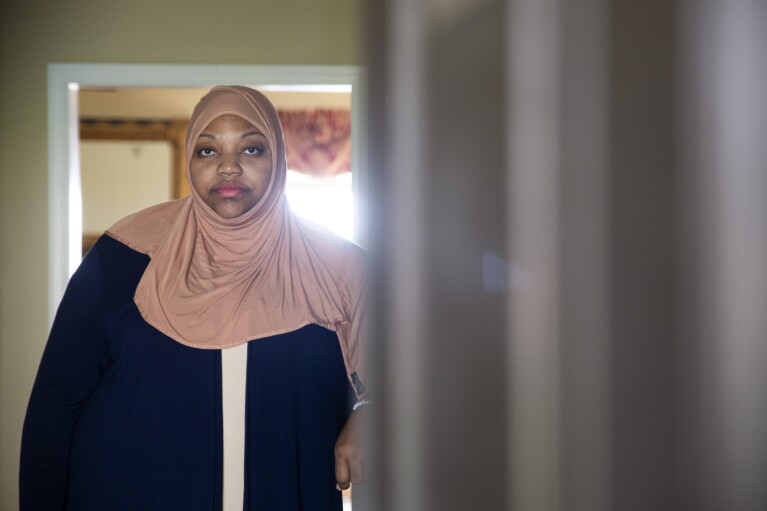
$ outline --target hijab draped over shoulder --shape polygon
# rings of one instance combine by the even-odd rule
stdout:
[[[237,346],[249,341],[295,330],[312,322],[337,332],[348,375],[359,398],[364,395],[363,319],[365,312],[365,253],[357,245],[300,222],[289,208],[285,195],[287,165],[282,131],[275,108],[262,93],[242,86],[218,86],[204,96],[194,109],[186,135],[187,162],[191,161],[197,138],[213,119],[224,114],[234,114],[248,121],[263,133],[271,148],[273,172],[265,194],[253,208],[237,218],[225,219],[212,210],[193,189],[190,196],[155,206],[126,217],[106,231],[109,236],[150,257],[150,261],[136,289],[134,301],[146,322],[178,342],[195,348],[220,349]]]

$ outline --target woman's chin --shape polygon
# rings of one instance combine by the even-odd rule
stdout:
[[[240,201],[236,200],[221,200],[223,201],[218,201],[214,204],[209,204],[212,210],[224,219],[231,219],[239,217],[251,209],[253,206],[248,204],[244,204]]]

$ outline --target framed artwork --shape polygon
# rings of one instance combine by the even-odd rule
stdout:
[[[186,177],[186,159],[184,143],[188,120],[184,119],[152,120],[96,119],[82,118],[79,123],[80,141],[146,142],[165,142],[169,144],[171,152],[171,198],[179,198],[189,194],[190,190]],[[102,233],[84,232],[82,239],[82,252],[83,256],[89,250]]]
[[[172,149],[173,183],[172,181],[173,198],[179,198],[189,194],[190,190],[186,178],[186,160],[184,144],[188,120],[182,119],[140,121],[136,120],[120,120],[88,119],[80,119],[80,140],[143,141],[164,141],[170,143]]]

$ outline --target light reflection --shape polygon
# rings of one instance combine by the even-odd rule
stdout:
[[[354,211],[352,183],[352,175],[348,172],[336,176],[324,177],[317,177],[294,171],[288,169],[287,176],[286,194],[291,207],[298,215],[323,226],[335,233],[350,240],[353,238],[354,226]]]

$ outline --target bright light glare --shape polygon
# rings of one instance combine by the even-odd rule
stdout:
[[[294,171],[288,170],[287,179],[286,194],[291,207],[295,213],[327,228],[339,235],[351,240],[354,232],[354,215],[352,181],[352,176],[349,172],[330,177],[315,177]]]

